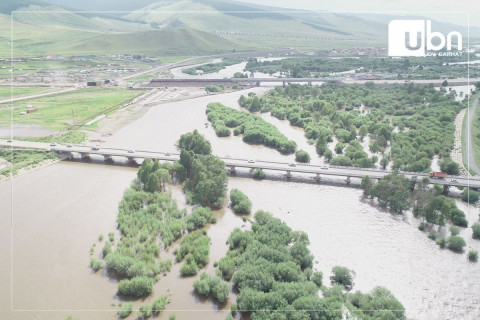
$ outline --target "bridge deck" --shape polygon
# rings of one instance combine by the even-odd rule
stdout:
[[[318,175],[323,176],[333,176],[357,178],[361,178],[365,176],[369,176],[376,179],[379,179],[391,173],[391,171],[385,170],[348,167],[332,166],[328,168],[316,165],[304,164],[295,164],[280,162],[255,160],[253,163],[247,159],[225,158],[219,158],[225,162],[226,167],[235,168],[259,169],[266,170]],[[95,155],[102,156],[106,158],[117,157],[121,157],[133,159],[146,159],[144,158],[157,159],[163,161],[172,161],[179,160],[179,154],[175,153],[170,154],[162,152],[135,150],[133,153],[127,149],[102,147],[97,150],[93,150],[91,146],[83,145],[73,145],[69,147],[66,145],[57,145],[53,146],[47,143],[20,141],[7,142],[6,140],[0,139],[0,147],[6,147],[24,149],[32,149],[62,153],[75,153],[87,155]],[[472,179],[459,176],[451,176],[446,179],[430,179],[428,183],[445,185],[480,188],[480,179]],[[408,178],[414,178],[421,179],[428,176],[426,173],[402,172]]]

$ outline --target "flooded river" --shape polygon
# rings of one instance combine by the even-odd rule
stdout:
[[[0,233],[0,319],[64,319],[71,314],[76,319],[116,319],[119,300],[116,294],[116,280],[111,279],[101,272],[94,274],[89,267],[89,247],[97,241],[98,235],[114,231],[118,203],[137,170],[132,168],[67,162],[62,162],[15,178],[12,185],[9,181],[0,182],[0,209],[2,222]],[[253,202],[254,208],[268,210],[295,229],[306,231],[309,235],[316,268],[324,272],[324,279],[328,279],[332,265],[344,265],[356,271],[355,289],[367,291],[378,285],[388,287],[406,307],[408,316],[420,320],[471,320],[480,318],[480,269],[478,264],[467,263],[466,256],[439,249],[437,245],[417,229],[418,222],[410,216],[392,215],[380,210],[362,198],[360,189],[279,181],[258,181],[232,176],[229,180],[229,188],[236,187],[245,192]],[[280,161],[293,161],[293,155],[285,156],[270,148],[245,144],[240,137],[218,138],[206,119],[205,108],[208,102],[219,101],[236,109],[238,97],[251,91],[263,94],[269,88],[254,88],[241,92],[207,96],[189,100],[161,104],[150,109],[143,117],[109,137],[105,145],[146,150],[176,152],[175,143],[181,134],[197,129],[212,142],[213,152],[219,156]],[[192,284],[194,278],[181,279],[178,275],[179,265],[174,265],[172,271],[155,285],[154,296],[135,304],[137,308],[163,294],[171,294],[172,302],[159,318],[166,319],[174,312],[179,320],[194,319],[225,319],[227,306],[218,306],[209,301],[204,301],[193,295]],[[248,227],[227,208],[215,213],[219,221],[209,228],[208,234],[212,239],[210,262],[206,270],[213,272],[213,262],[219,260],[227,251],[226,240],[232,228]],[[266,115],[265,120],[274,122],[291,139],[314,155],[312,146],[307,145],[303,132]],[[466,211],[470,224],[478,219],[478,209],[468,207],[460,203],[461,209]],[[471,248],[480,249],[479,242],[471,241],[471,229],[464,229],[462,234]],[[172,192],[181,207],[185,206],[183,195],[178,187],[173,187]],[[163,253],[163,257],[170,257],[171,253]],[[129,319],[137,318],[135,313]],[[316,162],[322,161],[314,156]]]

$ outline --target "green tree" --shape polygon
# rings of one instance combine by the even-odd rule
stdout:
[[[180,150],[191,151],[195,154],[206,155],[210,155],[212,150],[210,142],[204,138],[204,136],[200,134],[196,129],[191,133],[183,134],[180,138],[178,143],[178,147]]]
[[[360,187],[363,191],[364,196],[368,196],[370,195],[370,191],[374,183],[370,177],[368,176],[364,176],[361,181],[361,183]]]
[[[462,252],[464,247],[466,246],[466,243],[464,239],[460,236],[450,236],[447,240],[447,246],[450,250],[458,252]]]
[[[480,223],[477,222],[472,225],[472,232],[473,230],[472,237],[474,239],[480,239]]]
[[[151,193],[160,191],[161,190],[161,186],[160,181],[157,174],[153,173],[150,173],[145,189],[147,192],[151,192]]]
[[[464,189],[461,195],[462,200],[469,203],[474,203],[478,201],[479,199],[479,193],[476,191],[475,191],[468,188],[466,189]]]
[[[242,192],[240,190],[236,189],[232,189],[230,192],[230,196],[231,206],[233,211],[238,214],[249,214],[251,211],[252,204],[248,197]]]
[[[449,157],[446,157],[440,161],[440,168],[442,172],[445,172],[450,175],[458,175],[459,173],[459,165],[455,162]]]
[[[295,160],[298,162],[305,163],[309,163],[310,161],[310,156],[307,151],[301,150],[297,150],[295,154]]]
[[[344,286],[345,288],[349,288],[353,287],[353,281],[355,274],[355,272],[345,267],[339,266],[334,266],[332,269],[332,275],[330,278],[332,284],[336,284]]]

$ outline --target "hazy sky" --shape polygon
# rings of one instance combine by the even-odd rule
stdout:
[[[387,13],[395,15],[408,14],[420,15],[445,22],[449,22],[465,26],[468,26],[468,12],[470,15],[470,25],[480,27],[480,0],[343,0],[337,1],[327,0],[297,0],[293,1],[289,0],[236,0],[242,2],[253,3],[271,6],[290,8],[313,10],[342,11],[353,12],[376,13]]]

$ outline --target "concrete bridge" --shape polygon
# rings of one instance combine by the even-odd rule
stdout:
[[[348,84],[364,84],[367,82],[372,82],[379,86],[389,86],[397,84],[415,83],[416,84],[432,84],[437,87],[441,87],[445,79],[421,80],[363,80],[349,79],[327,78],[229,78],[221,79],[181,78],[175,79],[152,79],[149,84],[144,86],[148,88],[163,87],[204,87],[208,85],[214,85],[216,86],[223,85],[227,87],[231,87],[236,84],[246,86],[260,86],[265,83],[280,83],[284,86],[293,83],[307,83],[308,85],[325,83]],[[448,79],[448,86],[456,86],[473,85],[478,82],[480,82],[480,79]]]
[[[106,147],[102,147],[82,145],[60,145],[45,143],[22,141],[13,141],[0,139],[0,147],[6,148],[19,149],[41,150],[48,152],[55,152],[63,156],[63,158],[76,158],[83,159],[90,158],[92,155],[101,157],[108,162],[113,163],[114,158],[121,158],[125,159],[129,162],[134,162],[148,158],[161,161],[174,161],[180,158],[178,153],[168,153],[151,151],[133,150]],[[388,170],[370,169],[349,167],[333,166],[325,166],[305,164],[268,161],[232,158],[220,158],[225,164],[227,169],[233,172],[238,168],[255,169],[261,169],[267,171],[285,172],[288,178],[294,173],[311,175],[316,181],[320,181],[322,176],[333,176],[346,178],[346,183],[350,183],[350,178],[362,178],[365,176],[369,176],[374,179],[380,179],[392,172]],[[459,176],[450,176],[446,179],[429,179],[429,183],[444,185],[445,189],[451,186],[468,187],[476,189],[480,189],[480,179],[472,179]],[[429,176],[427,174],[415,172],[402,172],[407,178],[419,180]]]
[[[263,83],[282,83],[283,86],[293,83],[306,83],[310,85],[313,83],[340,83],[340,81],[336,79],[320,78],[248,78],[204,79],[186,78],[184,79],[154,79],[145,87],[173,87],[171,86],[180,87],[204,87],[208,85],[214,85],[216,86],[223,85],[227,87],[232,87],[233,85],[252,86],[259,86]]]

